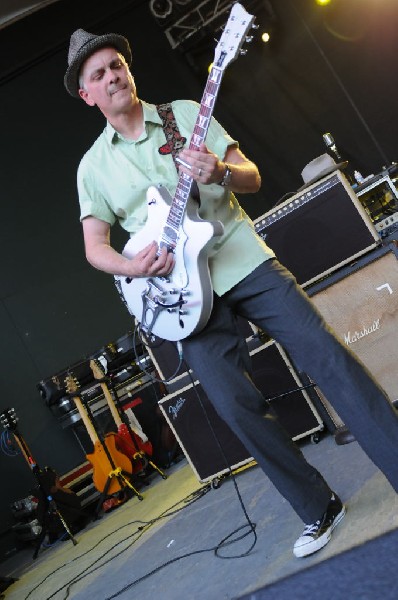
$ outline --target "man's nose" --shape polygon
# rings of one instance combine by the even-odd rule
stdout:
[[[109,75],[108,73],[109,82],[112,83],[116,82],[119,80],[119,76],[116,70],[109,69]]]

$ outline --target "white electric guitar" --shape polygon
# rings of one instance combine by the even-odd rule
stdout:
[[[166,277],[132,278],[115,276],[116,287],[129,312],[135,316],[146,335],[154,335],[165,340],[178,341],[200,331],[207,322],[212,310],[213,294],[207,256],[215,237],[223,234],[223,223],[203,221],[198,214],[198,202],[190,197],[194,178],[181,172],[173,199],[163,186],[151,186],[147,192],[148,217],[145,226],[129,240],[123,250],[123,255],[130,259],[153,240],[158,240],[159,252],[164,248],[174,253],[175,265],[172,272]],[[227,65],[244,52],[241,48],[244,42],[252,39],[246,35],[253,24],[255,17],[247,12],[241,4],[235,3],[216,49],[213,63],[202,98],[199,112],[189,146],[190,149],[198,149],[205,140],[224,71]]]

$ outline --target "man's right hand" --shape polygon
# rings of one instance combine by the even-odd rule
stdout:
[[[149,244],[130,258],[123,256],[114,249],[110,243],[110,224],[91,216],[85,218],[82,222],[86,254],[87,259],[92,266],[107,273],[133,278],[140,277],[164,276],[170,273],[174,267],[175,261],[174,254],[167,252],[164,247],[158,257],[158,244],[154,241]]]
[[[163,276],[168,275],[172,270],[175,263],[174,254],[171,252],[167,252],[166,248],[163,248],[159,256],[157,256],[158,246],[156,242],[153,242],[139,252],[130,260],[132,269],[130,276],[133,277],[140,277]]]

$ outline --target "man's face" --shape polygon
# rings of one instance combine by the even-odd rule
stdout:
[[[79,81],[80,88],[79,93],[80,97],[90,106],[97,106],[108,118],[124,112],[137,102],[136,91],[134,81],[124,58],[117,50],[111,47],[106,47],[100,49],[94,53],[86,60],[81,69]]]

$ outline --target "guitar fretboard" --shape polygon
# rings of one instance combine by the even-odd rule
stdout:
[[[189,149],[199,149],[201,144],[205,141],[219,90],[223,74],[223,70],[217,67],[213,66],[210,72],[201,101],[198,115],[189,144]],[[181,173],[167,219],[165,227],[164,227],[159,245],[160,249],[165,246],[168,248],[172,248],[176,245],[179,229],[182,223],[186,206],[190,195],[193,182],[193,177],[184,173]]]

